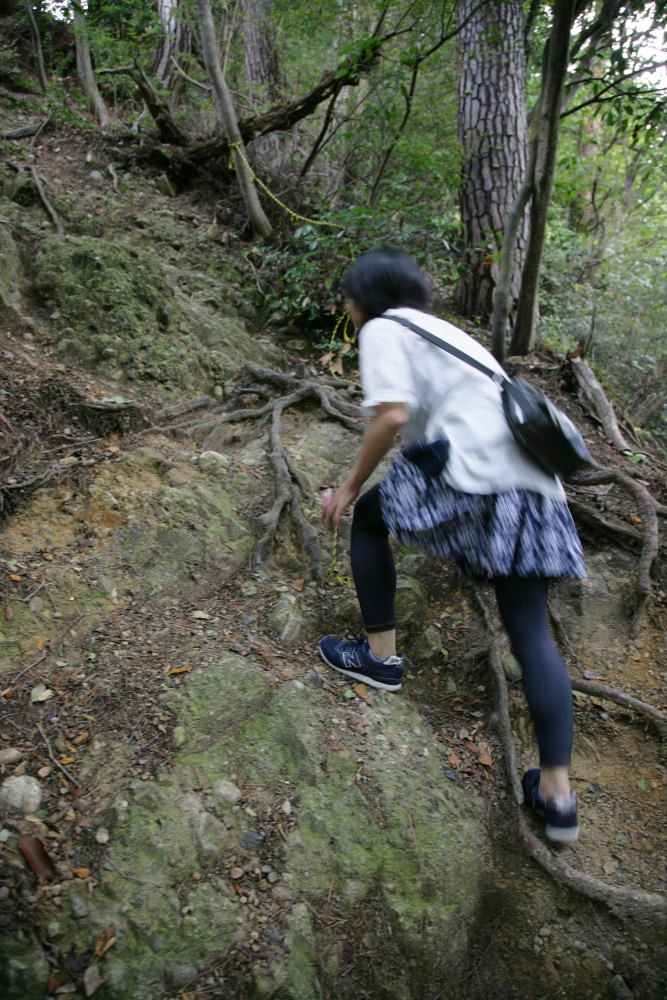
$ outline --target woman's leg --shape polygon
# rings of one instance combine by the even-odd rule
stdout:
[[[371,650],[382,660],[396,653],[396,641],[394,611],[396,575],[392,551],[389,542],[387,529],[382,518],[378,484],[360,497],[355,504],[351,532],[351,562],[354,581],[363,621]]]
[[[503,623],[508,633],[514,654],[522,668],[523,686],[536,733],[540,757],[540,791],[547,799],[557,795],[568,795],[570,790],[568,773],[573,739],[573,713],[571,684],[564,661],[549,633],[547,613],[548,581],[544,579],[528,579],[514,577],[494,580],[498,606]]]

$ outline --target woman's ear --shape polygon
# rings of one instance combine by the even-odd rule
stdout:
[[[347,311],[357,330],[364,324],[364,318],[362,312],[354,299],[348,299],[346,305]]]

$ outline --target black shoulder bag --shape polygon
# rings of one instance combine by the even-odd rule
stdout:
[[[517,443],[540,468],[550,475],[566,479],[578,471],[592,464],[592,459],[583,438],[574,423],[539,390],[520,378],[513,378],[489,368],[443,340],[402,317],[386,314],[383,318],[396,321],[492,379],[501,388],[503,409],[510,429]]]

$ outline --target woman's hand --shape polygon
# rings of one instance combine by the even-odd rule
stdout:
[[[341,517],[345,510],[353,504],[357,498],[360,491],[346,480],[343,484],[333,491],[328,491],[323,500],[322,520],[330,529],[334,527],[339,527]]]
[[[379,404],[364,434],[358,456],[346,480],[334,491],[326,494],[323,503],[322,521],[331,528],[339,526],[342,514],[357,498],[363,485],[389,450],[397,434],[408,419],[408,413],[405,404],[397,402]]]

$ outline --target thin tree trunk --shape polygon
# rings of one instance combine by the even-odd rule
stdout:
[[[272,18],[272,0],[242,0],[242,27],[245,69],[251,105],[258,109],[267,103],[277,102],[280,97],[280,70]],[[279,169],[281,157],[281,141],[276,133],[262,138],[253,143],[251,151],[260,163],[273,170]]]
[[[513,354],[526,354],[531,350],[537,331],[539,277],[546,230],[547,214],[554,177],[559,125],[565,78],[567,69],[571,30],[575,8],[575,0],[555,0],[553,22],[543,79],[538,126],[534,186],[530,217],[530,234],[523,271],[516,320],[509,352]]]
[[[202,51],[208,77],[212,85],[215,108],[228,140],[234,151],[234,162],[240,189],[249,217],[254,234],[261,237],[268,237],[272,231],[271,225],[262,208],[246,157],[231,94],[220,66],[220,55],[215,32],[210,0],[196,0],[199,14]]]
[[[72,5],[76,54],[77,70],[83,91],[89,102],[90,106],[98,120],[103,127],[107,126],[111,120],[104,101],[97,86],[92,65],[87,31],[84,13],[80,3],[74,1]]]
[[[465,244],[466,275],[459,281],[456,291],[456,307],[461,314],[486,320],[492,313],[494,288],[498,279],[498,255],[502,233],[526,172],[527,142],[523,5],[521,0],[492,0],[481,7],[472,0],[460,0],[458,7],[459,26],[458,51],[459,132],[464,156],[463,174],[460,193],[460,208]],[[517,255],[510,284],[511,298],[518,296],[522,261],[527,237],[527,221],[524,217],[517,224]]]
[[[46,92],[48,86],[48,82],[44,62],[40,36],[30,0],[23,0],[23,5],[29,24],[31,33],[38,76],[42,90]]]

